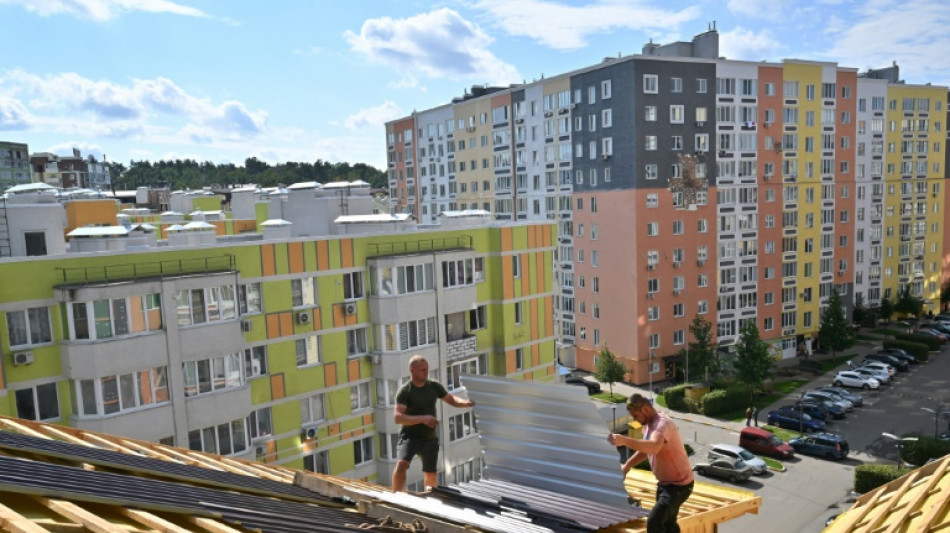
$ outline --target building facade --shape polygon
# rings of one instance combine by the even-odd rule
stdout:
[[[558,222],[558,250],[554,273],[559,290],[556,310],[564,364],[593,371],[599,352],[606,347],[624,359],[634,384],[684,376],[691,322],[697,316],[711,323],[722,354],[731,353],[745,322],[754,322],[778,359],[813,352],[822,311],[835,290],[848,308],[878,305],[883,297],[895,300],[905,286],[936,312],[944,276],[946,179],[946,87],[902,83],[897,66],[865,73],[833,63],[791,59],[777,63],[728,60],[718,56],[718,35],[713,28],[687,43],[647,44],[640,55],[605,58],[601,63],[549,78],[504,88],[480,88],[451,103],[386,124],[389,137],[398,131],[439,132],[436,116],[455,136],[446,149],[457,161],[459,189],[439,189],[433,199],[463,208],[484,208],[499,220],[547,218]],[[390,178],[395,198],[403,181],[398,168],[391,164]],[[422,141],[401,144],[400,151],[420,153]],[[404,202],[399,208],[424,217],[420,207]]]
[[[30,283],[3,283],[0,287],[0,343],[3,371],[0,411],[6,414],[234,456],[387,483],[394,463],[397,426],[392,423],[395,389],[408,378],[408,359],[417,352],[428,357],[433,378],[455,390],[463,373],[488,374],[528,380],[555,380],[552,275],[555,229],[550,223],[526,223],[343,236],[276,239],[212,240],[199,246],[165,246],[109,251],[0,259],[0,277],[6,280],[29,279]],[[480,474],[477,434],[471,412],[440,406],[440,434],[443,444],[439,470],[450,481],[464,481]],[[409,483],[422,480],[416,464]]]
[[[6,189],[13,186],[30,183],[31,177],[29,158],[28,145],[23,143],[0,141],[0,190]]]

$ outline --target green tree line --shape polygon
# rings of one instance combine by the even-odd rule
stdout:
[[[362,180],[368,182],[374,188],[388,188],[386,172],[363,163],[331,163],[319,159],[315,162],[289,162],[271,165],[254,157],[248,157],[242,167],[232,163],[218,164],[206,161],[200,163],[192,159],[161,160],[153,163],[147,160],[131,162],[127,165],[117,162],[108,163],[113,184],[116,190],[128,190],[143,186],[154,187],[163,186],[173,189],[199,189],[205,187],[223,187],[231,185],[256,184],[265,187],[271,187],[309,181],[324,183],[336,181],[349,181]]]

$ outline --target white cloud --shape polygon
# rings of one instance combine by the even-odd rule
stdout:
[[[560,50],[570,50],[584,47],[589,36],[604,32],[619,30],[644,30],[656,32],[667,32],[686,22],[692,21],[700,16],[700,7],[692,6],[677,11],[657,8],[637,0],[596,0],[585,5],[569,6],[546,0],[526,0],[514,2],[509,0],[481,0],[474,3],[473,7],[485,11],[492,19],[494,24],[511,35],[528,37],[547,47]]]
[[[192,96],[167,78],[137,79],[125,85],[102,80],[94,81],[75,73],[66,73],[43,76],[15,69],[0,78],[0,93],[19,97],[30,109],[48,119],[63,118],[82,128],[91,128],[103,135],[114,137],[125,137],[142,134],[148,123],[162,124],[184,119],[220,136],[256,136],[266,129],[267,114],[264,110],[251,111],[242,103],[234,100],[216,104],[207,99]]]
[[[406,115],[396,103],[387,101],[378,106],[363,109],[354,114],[347,117],[344,122],[345,127],[350,130],[369,129],[377,132],[382,131],[385,122]]]
[[[946,29],[950,24],[950,13],[944,0],[911,0],[897,4],[886,0],[872,0],[856,8],[852,12],[847,25],[841,25],[831,28],[831,46],[821,53],[830,60],[862,69],[887,67],[896,60],[901,69],[901,76],[911,83],[931,82],[942,85],[950,84],[950,34]]]
[[[19,101],[12,98],[0,96],[0,130],[14,130],[25,129],[29,127],[31,122],[30,115],[25,106]]]
[[[787,0],[773,0],[769,1],[755,0],[728,0],[727,5],[728,10],[736,14],[752,18],[757,18],[769,20],[779,20],[787,17],[794,5]]]
[[[739,27],[732,30],[720,33],[720,56],[736,60],[757,61],[769,59],[773,60],[782,47],[781,43],[772,38],[766,29],[758,32]]]
[[[432,78],[474,78],[491,83],[507,84],[522,78],[514,67],[489,52],[491,37],[453,10],[443,8],[404,19],[385,17],[365,21],[359,34],[347,30],[343,35],[353,51],[365,56],[374,62],[385,65],[401,73],[411,72],[420,73]]]
[[[103,151],[100,145],[84,141],[74,140],[53,145],[37,151],[54,153],[61,155],[72,155],[74,148],[80,150],[83,156],[92,155],[101,161],[103,158]]]
[[[166,0],[0,0],[0,4],[10,4],[19,5],[30,11],[42,16],[50,16],[60,14],[68,14],[83,18],[101,21],[106,21],[114,18],[125,12],[140,11],[150,13],[165,13],[184,16],[197,17],[208,17],[206,13],[199,9]]]

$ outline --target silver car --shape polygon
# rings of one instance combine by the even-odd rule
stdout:
[[[721,458],[739,459],[743,461],[753,470],[755,474],[764,474],[767,469],[766,462],[740,446],[727,444],[714,444],[708,453],[708,459],[711,461]]]
[[[822,401],[828,401],[838,405],[843,409],[848,412],[852,411],[854,406],[852,402],[843,398],[839,398],[835,395],[829,393],[818,391],[810,391],[804,394],[804,400],[812,399]]]

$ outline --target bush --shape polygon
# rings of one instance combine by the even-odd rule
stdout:
[[[917,436],[918,441],[909,441],[904,444],[902,454],[903,460],[910,464],[919,465],[923,465],[931,459],[942,457],[950,452],[950,442],[941,440],[928,436]]]
[[[670,409],[682,412],[689,412],[689,408],[685,401],[686,389],[690,386],[686,384],[680,385],[668,388],[663,391],[663,396],[667,407]]]
[[[882,343],[884,348],[900,348],[915,356],[920,361],[927,361],[929,357],[929,348],[927,345],[919,343],[900,340],[886,340]]]
[[[899,341],[912,342],[923,344],[927,346],[929,350],[936,351],[940,350],[940,339],[934,336],[918,334],[901,334],[899,335],[895,335],[895,339]]]
[[[697,401],[690,398],[683,398],[683,401],[686,408],[686,412],[693,413],[702,413],[702,403]]]
[[[721,413],[745,409],[749,403],[749,393],[747,388],[743,386],[732,385],[724,389],[715,390],[710,392],[703,397],[702,408],[702,413],[706,416],[715,416]]]
[[[910,471],[907,468],[899,470],[895,465],[873,464],[863,464],[855,467],[854,472],[854,491],[858,493],[866,493],[872,490],[898,478]]]

